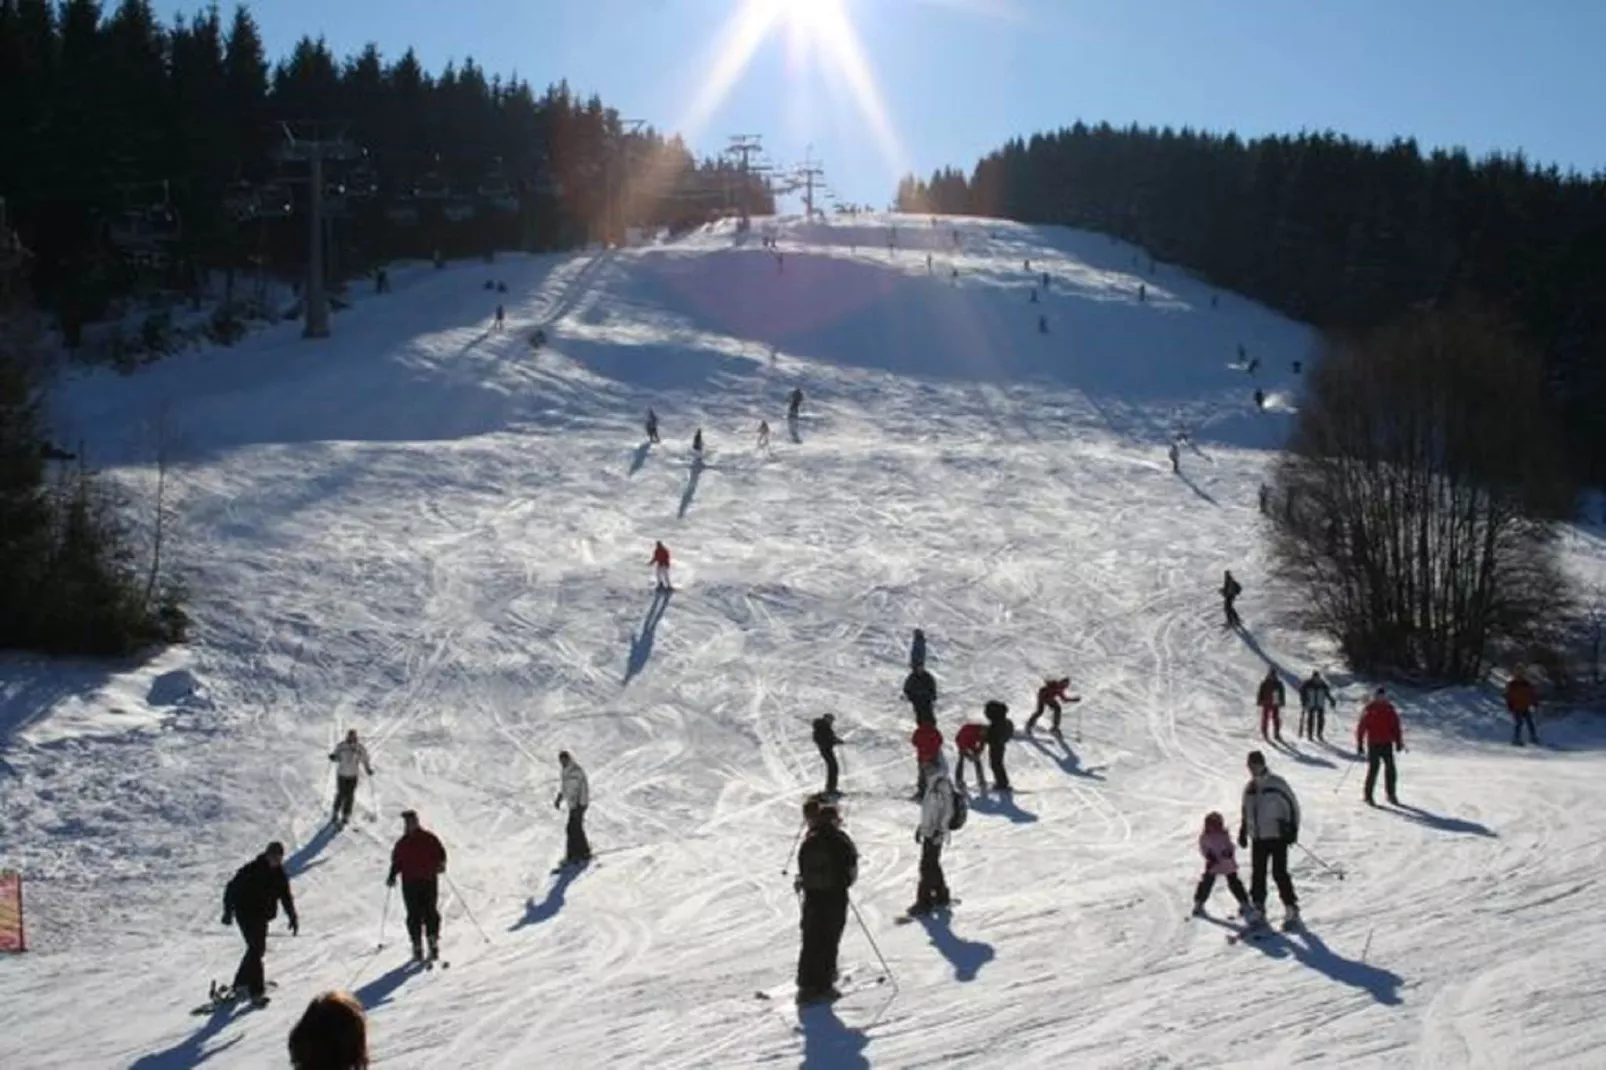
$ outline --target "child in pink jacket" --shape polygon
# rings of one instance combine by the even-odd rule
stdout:
[[[1193,916],[1205,915],[1205,904],[1218,876],[1225,877],[1229,889],[1239,904],[1240,913],[1247,916],[1250,908],[1245,888],[1237,874],[1234,841],[1226,829],[1223,817],[1219,812],[1211,812],[1205,816],[1203,830],[1197,843],[1205,861],[1205,869],[1195,890]]]

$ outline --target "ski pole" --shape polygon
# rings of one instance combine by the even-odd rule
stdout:
[[[806,816],[800,819],[800,821],[796,835],[787,854],[785,863],[782,872],[783,877],[788,875],[790,863],[805,830],[807,821]]]
[[[862,931],[879,961],[884,973],[884,979],[890,980],[894,991],[898,991],[898,984],[892,971],[863,918],[855,902],[849,897],[848,902]]]
[[[1358,760],[1351,762],[1338,783],[1335,787],[1333,793],[1336,795],[1346,782],[1349,776],[1360,763]]]
[[[448,872],[445,876],[449,886],[464,909],[466,915],[482,936],[487,944],[491,942],[490,938],[473,914],[466,901]]]
[[[395,886],[387,884],[387,889],[382,910],[381,922],[379,929],[379,936],[376,950],[383,949],[384,945],[383,939],[388,912]]]
[[[1343,869],[1329,864],[1304,845],[1295,843],[1309,858],[1316,862],[1326,870],[1335,874],[1341,882],[1345,877]]]

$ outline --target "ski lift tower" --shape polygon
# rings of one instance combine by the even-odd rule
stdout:
[[[325,162],[360,158],[361,150],[345,138],[347,124],[343,122],[303,121],[280,123],[284,141],[275,152],[278,159],[289,162],[306,162],[309,166],[309,207],[310,225],[308,271],[305,294],[305,318],[304,337],[317,339],[329,336],[329,311],[324,275],[324,181],[323,166]]]
[[[749,159],[752,154],[762,151],[762,141],[760,135],[732,135],[725,154],[740,157],[741,187],[739,201],[740,223],[741,230],[746,231],[750,226],[750,216],[748,204],[750,197],[749,172]]]
[[[804,193],[805,218],[811,222],[815,217],[814,194],[816,182],[824,176],[823,167],[812,159],[812,145],[807,149],[804,163],[796,168],[793,173],[796,179],[803,185]]]

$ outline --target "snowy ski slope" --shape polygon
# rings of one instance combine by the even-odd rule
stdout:
[[[1491,693],[1407,695],[1401,811],[1365,809],[1348,752],[1361,693],[1322,641],[1278,624],[1285,598],[1267,587],[1254,492],[1297,398],[1289,361],[1309,356],[1307,330],[1170,268],[1099,236],[980,220],[864,217],[824,224],[761,220],[747,236],[724,226],[642,249],[394,273],[395,295],[363,299],[316,345],[279,325],[232,349],[185,354],[127,378],[88,376],[63,395],[62,430],[141,481],[160,439],[179,457],[177,553],[192,570],[197,628],[192,646],[121,674],[11,658],[0,669],[0,861],[28,873],[32,953],[0,962],[0,1067],[280,1067],[288,1028],[315,992],[349,987],[368,1005],[378,1067],[1582,1067],[1603,1065],[1602,734],[1580,719],[1542,723],[1552,747],[1513,749]],[[1296,851],[1294,869],[1311,935],[1229,947],[1219,920],[1185,920],[1199,866],[1193,843],[1206,810],[1236,814],[1245,751],[1258,744],[1251,697],[1268,663],[1290,675],[1324,667],[1343,696],[1328,739],[1269,753],[1303,798],[1303,844],[1345,872],[1343,881]],[[959,906],[950,919],[893,926],[916,887],[910,715],[898,696],[912,627],[927,630],[944,735],[999,696],[1022,727],[1042,676],[1067,673],[1084,702],[1068,709],[1064,744],[1041,732],[1009,748],[1015,798],[982,797],[944,859]],[[897,978],[799,1018],[789,1002],[798,909],[783,869],[802,794],[822,781],[807,721],[828,710],[851,743],[844,755],[847,823],[864,856],[855,901]],[[189,1017],[211,978],[231,978],[240,940],[219,924],[222,883],[272,837],[287,841],[303,930],[270,938],[271,1008],[235,1017]],[[410,976],[396,909],[378,951],[388,847],[411,806],[452,852],[443,941],[452,969]],[[555,878],[564,815],[552,808],[560,747],[588,768],[597,866]],[[378,770],[348,831],[329,835],[330,745],[350,726],[363,734]],[[1245,636],[1222,630],[1214,591],[1226,566],[1244,582]],[[674,551],[677,594],[655,607],[647,558],[656,537]],[[869,943],[850,920],[842,961],[861,981],[881,972]],[[1606,576],[1606,544],[1598,528],[1568,540],[1576,566]],[[1178,426],[1193,432],[1178,479],[1164,453]],[[661,415],[664,445],[644,446],[639,421],[649,403]],[[1263,362],[1257,378],[1231,367],[1240,341]],[[693,471],[688,443],[700,425],[712,457]],[[784,417],[792,386],[807,392],[794,435]],[[770,454],[753,446],[761,417],[776,433]],[[1040,271],[1054,276],[1039,305],[1027,299]],[[496,301],[507,303],[508,331],[488,330]],[[524,339],[539,324],[552,344],[534,353]]]

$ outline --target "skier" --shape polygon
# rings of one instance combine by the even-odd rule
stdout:
[[[926,256],[926,266],[929,274],[933,273],[933,259],[932,254],[928,253]]]
[[[838,787],[839,767],[834,748],[843,745],[843,741],[836,735],[834,728],[834,714],[828,712],[812,722],[813,740],[826,766],[826,785],[823,793],[828,796],[838,796]]]
[[[1138,291],[1138,299],[1140,303],[1146,302],[1146,287],[1144,284],[1140,284]]]
[[[665,545],[660,541],[655,541],[655,547],[649,562],[654,568],[655,578],[655,590],[664,591],[673,591],[670,578],[670,553]]]
[[[916,628],[913,632],[909,658],[909,662],[911,670],[923,669],[925,665],[927,656],[927,644],[926,637],[922,629]]]
[[[803,398],[803,392],[800,387],[795,387],[789,396],[788,415],[789,420],[794,420],[798,419]]]
[[[692,445],[692,449],[695,455],[695,459],[700,460],[703,452],[703,437],[702,430],[699,426],[695,431]]]
[[[1050,286],[1051,280],[1048,272],[1044,271],[1041,276],[1041,285],[1043,290],[1046,291]]]
[[[1027,273],[1031,273],[1031,264],[1029,259],[1025,259],[1023,263],[1023,270]]]
[[[1538,703],[1537,690],[1527,678],[1522,666],[1517,666],[1504,691],[1506,705],[1513,718],[1513,745],[1523,746],[1522,729],[1526,725],[1531,743],[1538,744],[1534,716]]]
[[[424,961],[423,937],[427,934],[429,961],[439,958],[440,915],[438,909],[438,876],[445,872],[447,856],[444,846],[433,833],[421,827],[416,811],[406,810],[401,815],[405,830],[393,847],[390,870],[386,880],[387,887],[393,887],[400,877],[407,929],[414,961]]]
[[[1034,287],[1030,292],[1029,303],[1039,303],[1039,297],[1038,290]]]
[[[494,329],[499,331],[504,328],[505,314],[503,305],[499,304],[495,308],[494,323]]]
[[[646,418],[645,427],[649,442],[657,445],[661,442],[658,429],[658,419],[653,409],[649,407]]]
[[[1040,333],[1045,335],[1049,332],[1046,315],[1039,315],[1038,322],[1038,328]]]
[[[973,766],[980,791],[986,792],[987,788],[986,776],[981,761],[981,754],[986,741],[986,731],[983,726],[972,722],[966,722],[959,730],[956,736],[956,749],[959,756],[954,780],[959,791],[965,791],[965,767],[967,760]]]
[[[914,838],[921,846],[920,874],[915,903],[908,910],[909,916],[920,916],[950,905],[950,895],[941,866],[941,850],[948,837],[955,806],[954,791],[946,766],[939,752],[923,770],[926,787],[921,799],[921,819]]]
[[[1330,687],[1318,670],[1313,672],[1301,685],[1299,691],[1301,706],[1300,737],[1325,741],[1325,709],[1334,702]]]
[[[247,946],[232,983],[232,991],[236,999],[243,994],[249,997],[252,1006],[258,1008],[268,1005],[263,963],[269,924],[276,916],[278,905],[283,905],[290,930],[293,935],[299,933],[299,921],[288,879],[283,867],[285,848],[280,841],[269,842],[263,853],[240,868],[225,888],[223,925],[237,924]]]
[[[761,420],[758,430],[757,437],[757,448],[760,450],[768,450],[770,443],[770,428],[766,420]]]
[[[330,823],[342,827],[349,822],[360,770],[366,771],[368,776],[374,776],[366,748],[359,742],[357,730],[351,729],[344,740],[337,744],[329,756],[329,760],[336,763],[337,791]]]
[[[1005,765],[1005,747],[1014,734],[1014,724],[1008,717],[1008,706],[1000,700],[989,700],[984,706],[984,714],[988,723],[986,733],[989,762],[993,774],[995,787],[1001,792],[1009,792],[1011,788]]]
[[[1260,364],[1260,359],[1257,357],[1249,360],[1247,367],[1248,374],[1253,375],[1257,372]]]
[[[1286,697],[1284,686],[1278,677],[1275,669],[1268,669],[1257,690],[1256,701],[1261,713],[1261,732],[1264,739],[1281,741],[1280,726],[1280,710],[1285,705]],[[1268,727],[1272,728],[1272,735],[1268,735]]]
[[[1395,753],[1404,751],[1403,732],[1398,712],[1388,699],[1384,688],[1378,687],[1373,698],[1364,708],[1356,729],[1357,756],[1365,756],[1369,764],[1364,787],[1364,802],[1375,807],[1374,793],[1379,767],[1383,766],[1385,791],[1389,804],[1398,805],[1396,790],[1397,784]]]
[[[903,696],[913,707],[917,723],[935,723],[934,704],[937,698],[937,688],[935,678],[923,666],[913,669],[907,677],[903,686]]]
[[[1028,733],[1032,732],[1038,720],[1047,709],[1052,711],[1052,732],[1058,734],[1061,730],[1061,701],[1074,701],[1067,695],[1069,682],[1068,678],[1050,679],[1046,680],[1036,693],[1036,708],[1026,722],[1025,729]]]
[[[1174,474],[1180,474],[1180,452],[1178,443],[1174,441],[1168,445],[1168,455],[1172,469]]]
[[[1225,878],[1228,887],[1238,904],[1240,915],[1248,918],[1251,913],[1251,905],[1238,873],[1232,837],[1226,830],[1223,816],[1218,812],[1213,811],[1205,815],[1203,829],[1198,840],[1198,847],[1205,861],[1205,869],[1197,885],[1194,896],[1193,916],[1204,916],[1206,903],[1218,876]]]
[[[290,1033],[288,1043],[290,1062],[294,1070],[366,1070],[370,1066],[367,1039],[367,1025],[361,1004],[351,994],[331,990],[314,998]]]
[[[1259,511],[1264,515],[1269,515],[1270,488],[1262,482],[1259,487],[1257,498]]]
[[[851,838],[841,829],[839,810],[827,801],[811,798],[803,805],[808,831],[798,851],[794,888],[801,896],[801,939],[796,981],[798,1005],[827,1002],[841,995],[835,988],[839,945],[849,909],[849,890],[857,878],[858,852]]]
[[[1258,410],[1264,411],[1266,396],[1263,389],[1258,388],[1254,391],[1253,398]]]
[[[1265,926],[1268,867],[1285,911],[1284,931],[1297,928],[1300,920],[1297,897],[1288,870],[1288,848],[1297,842],[1300,816],[1297,800],[1287,781],[1269,771],[1262,751],[1251,751],[1246,762],[1251,776],[1243,792],[1241,818],[1237,839],[1239,848],[1251,847],[1251,927]]]
[[[1227,627],[1241,627],[1241,620],[1235,608],[1235,600],[1242,592],[1242,587],[1235,579],[1229,570],[1224,570],[1224,579],[1220,592],[1222,597]]]
[[[915,750],[917,759],[917,784],[912,799],[919,802],[924,796],[927,785],[927,772],[929,763],[940,755],[944,741],[942,734],[933,722],[920,722],[911,736],[911,743]]]
[[[583,864],[591,860],[592,852],[584,830],[584,817],[589,804],[589,789],[587,777],[583,769],[566,750],[557,755],[560,766],[560,789],[554,801],[555,809],[567,803],[569,814],[566,827],[566,849],[563,865]]]

